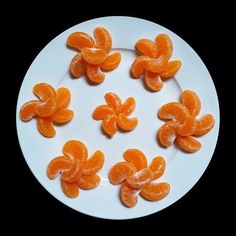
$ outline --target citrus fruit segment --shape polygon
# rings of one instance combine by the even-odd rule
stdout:
[[[84,61],[92,65],[98,65],[102,63],[103,63],[103,60],[104,62],[106,56],[106,52],[102,49],[90,48],[82,48],[81,51],[81,55]]]
[[[147,64],[147,68],[146,69],[154,73],[158,73],[162,71],[168,63],[168,60],[166,56],[162,55],[156,59],[150,59]]]
[[[162,89],[163,85],[163,83],[159,75],[159,74],[154,73],[150,71],[146,71],[145,76],[145,81],[146,85],[150,90],[155,91],[160,91]]]
[[[77,181],[81,176],[82,175],[80,165],[78,160],[76,159],[75,158],[72,162],[71,168],[70,168],[62,173],[61,178],[65,181],[71,183]]]
[[[54,123],[59,124],[63,124],[68,122],[72,120],[74,114],[72,110],[66,109],[59,109],[61,110],[57,110],[51,117],[51,119]]]
[[[33,91],[34,95],[38,97],[41,101],[45,101],[49,98],[54,97],[56,96],[56,92],[52,86],[46,83],[40,83],[38,84],[37,84],[33,87]]]
[[[157,55],[156,56],[158,57],[162,55],[165,55],[169,60],[172,55],[173,49],[173,45],[171,40],[167,34],[160,34],[156,36],[155,41],[157,51]]]
[[[57,107],[56,106],[56,101],[54,97],[49,97],[48,99],[37,104],[39,105],[35,106],[34,112],[39,116],[42,117],[48,117],[50,116],[55,112]]]
[[[35,108],[39,103],[40,102],[36,100],[32,100],[30,101],[29,101],[22,105],[22,106],[20,110],[20,118],[21,120],[26,122],[27,121],[31,120],[32,118],[36,116],[36,114],[34,110],[35,110]]]
[[[102,127],[105,133],[111,136],[113,136],[117,131],[117,116],[115,115],[110,115],[106,117],[105,117],[102,124]]]
[[[86,64],[83,60],[80,52],[79,54],[75,55],[71,61],[70,66],[70,72],[73,77],[78,78],[84,75],[85,75],[86,68]]]
[[[210,114],[205,114],[207,115],[202,116],[200,120],[197,121],[196,127],[194,131],[194,135],[197,136],[201,136],[207,133],[213,128],[215,123],[214,116]]]
[[[132,118],[129,118],[127,117],[123,114],[119,114],[118,118],[117,122],[118,120],[118,124],[120,128],[126,131],[130,131],[136,128],[138,124],[138,119],[136,117]]]
[[[92,115],[95,120],[102,120],[106,118],[108,116],[115,114],[113,108],[107,105],[101,105],[99,106],[94,110],[93,115]]]
[[[89,80],[94,83],[100,83],[104,81],[105,77],[104,73],[102,73],[99,66],[97,65],[87,65],[87,68],[86,73]]]
[[[69,104],[71,99],[71,95],[69,90],[66,88],[62,87],[58,89],[57,88],[56,97],[56,103],[57,109],[61,108],[59,109],[66,108]]]
[[[79,194],[79,189],[77,184],[75,183],[69,183],[65,181],[62,178],[61,181],[61,186],[63,191],[65,195],[71,198],[76,198]]]
[[[136,45],[135,45],[137,49],[140,53],[144,55],[152,58],[156,58],[157,51],[156,50],[156,46],[154,42],[149,39],[141,39],[137,41]]]
[[[136,57],[136,58],[132,64],[131,69],[131,74],[132,74],[134,78],[138,78],[142,76],[143,74],[144,76],[144,73],[147,67],[148,62],[150,59],[149,57],[145,56],[138,56],[140,57]]]
[[[37,128],[40,133],[44,136],[50,138],[50,137],[54,137],[55,136],[56,132],[53,126],[53,121],[52,123],[51,119],[47,118],[39,118],[38,116],[37,121]]]
[[[120,197],[122,202],[125,206],[130,207],[130,208],[135,206],[137,203],[137,199],[138,191],[129,187],[127,184],[128,183],[123,183],[120,190]]]
[[[77,183],[80,188],[86,190],[90,190],[95,188],[99,185],[100,181],[101,180],[99,176],[95,174],[91,174],[93,175],[82,175],[78,181]]]
[[[134,111],[136,103],[135,104],[135,99],[132,97],[127,98],[129,99],[125,99],[127,100],[123,103],[120,113],[126,115],[124,116],[128,116]]]
[[[109,32],[105,28],[101,27],[97,27],[96,29],[95,27],[94,34],[95,40],[97,44],[97,47],[102,49],[105,50],[106,53],[109,52],[112,46],[112,39]]]
[[[122,105],[121,99],[114,93],[110,92],[111,93],[106,93],[105,96],[104,96],[107,103],[107,104],[113,108],[115,112],[116,113],[118,114],[120,112]]]
[[[116,52],[112,54],[107,56],[106,57],[104,61],[101,65],[101,70],[104,71],[109,71],[113,70],[119,66],[121,59],[121,54],[118,52]]]
[[[201,147],[201,143],[193,137],[191,136],[182,136],[178,135],[176,141],[177,139],[177,143],[184,151],[192,153],[198,151]]]
[[[153,174],[153,180],[160,178],[164,173],[166,167],[166,163],[164,158],[160,156],[158,156],[154,158],[151,163],[149,167],[149,169],[153,172],[154,176]]]
[[[184,136],[188,136],[193,134],[195,130],[196,124],[197,124],[196,120],[194,116],[186,116],[184,123],[180,125],[179,126],[176,131],[177,131],[178,134]]]
[[[167,65],[165,67],[159,74],[161,78],[166,79],[173,77],[174,77],[179,70],[182,64],[183,63],[179,60],[175,60],[173,61],[169,61]]]

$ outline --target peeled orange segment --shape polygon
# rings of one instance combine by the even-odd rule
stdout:
[[[82,58],[81,53],[80,53],[76,55],[75,55],[71,61],[70,66],[70,72],[73,77],[78,78],[84,75],[85,75],[86,69],[86,64]]]
[[[159,74],[154,73],[150,71],[146,71],[145,76],[145,82],[148,88],[153,91],[160,91],[162,89],[163,85],[163,83],[159,75]]]
[[[65,195],[71,198],[76,198],[79,194],[79,189],[78,185],[74,182],[75,183],[69,183],[65,181],[62,178],[61,180],[61,186],[63,191]]]
[[[36,84],[33,88],[33,91],[34,95],[38,97],[40,100],[45,101],[49,98],[51,97],[55,97],[56,96],[56,92],[53,87],[49,84],[45,83],[38,83],[40,84]]]
[[[74,48],[80,51],[82,48],[86,47],[91,48],[95,46],[95,43],[93,39],[89,34],[82,32],[73,32],[67,39],[67,45],[72,48]]]
[[[94,34],[95,40],[97,44],[97,47],[102,49],[105,50],[106,53],[109,52],[112,46],[112,39],[110,34],[107,29],[106,29],[102,27],[97,27],[96,29],[95,27]]]
[[[56,97],[56,101],[57,109],[61,108],[59,109],[66,108],[69,104],[71,99],[71,95],[69,90],[66,88],[62,87],[58,89],[57,88]]]
[[[158,135],[158,139],[161,145],[165,146],[163,147],[168,147],[172,145],[176,137],[176,130],[179,125],[178,122],[172,121],[165,123],[159,130]]]
[[[71,168],[67,170],[62,173],[61,178],[65,181],[71,183],[78,181],[78,180],[81,176],[82,174],[79,162],[77,159],[74,159],[72,163]]]
[[[105,77],[104,73],[102,73],[99,66],[95,65],[87,65],[87,68],[86,73],[89,80],[94,83],[100,83],[104,81]]]
[[[171,120],[175,120],[182,124],[185,120],[186,116],[189,115],[189,112],[187,108],[183,105],[179,103],[175,102],[171,102],[162,106],[159,110],[159,111],[158,115],[160,119],[168,120],[173,119]]]
[[[136,168],[135,167],[132,163],[126,162],[120,162],[116,164],[111,168],[111,169],[109,173],[109,179],[112,184],[116,185],[121,183],[128,177],[126,176],[132,175],[136,172]]]
[[[104,163],[104,154],[100,151],[96,151],[91,158],[81,163],[81,168],[83,176],[84,175],[91,175],[97,173],[102,167]]]
[[[154,42],[149,39],[141,39],[137,41],[136,45],[135,45],[138,51],[144,55],[152,58],[156,58],[157,51],[156,50],[156,46]]]
[[[137,170],[138,171],[144,168],[147,168],[147,160],[143,152],[137,149],[127,149],[123,154],[124,159],[129,163],[132,163],[135,167]]]
[[[78,181],[77,183],[80,188],[86,190],[90,190],[96,188],[99,184],[101,180],[99,176],[95,174],[91,174],[93,175],[82,175]]]
[[[117,122],[118,120],[118,125],[122,130],[126,131],[130,131],[136,128],[138,124],[138,120],[137,117],[131,118],[129,118],[123,114],[119,114],[118,118]]]
[[[120,113],[126,115],[124,116],[128,116],[134,111],[136,103],[135,104],[135,99],[132,97],[130,97],[123,103]]]
[[[159,74],[161,78],[166,79],[173,77],[174,77],[181,67],[182,63],[180,60],[176,60],[172,61],[169,61],[167,65],[165,66],[164,70],[162,70]]]
[[[76,159],[81,162],[86,160],[88,156],[88,152],[87,148],[82,142],[74,140],[69,140],[71,141],[66,142],[63,147],[63,151],[64,155],[66,155],[72,159]]]
[[[72,120],[74,113],[72,110],[66,109],[60,109],[56,111],[51,117],[51,119],[54,123],[59,124],[63,124],[68,122]]]
[[[166,163],[164,158],[160,156],[158,156],[154,158],[151,163],[149,167],[149,169],[153,172],[154,176],[153,174],[153,180],[160,178],[164,173],[166,167]]]
[[[181,97],[181,101],[188,109],[190,114],[194,116],[197,116],[200,112],[201,107],[201,103],[200,99],[196,93],[190,90],[186,90],[182,92]]]
[[[160,200],[164,198],[169,194],[170,190],[170,185],[168,183],[164,183],[164,182],[162,183],[151,183],[146,186],[140,193],[141,196],[145,199],[149,201],[156,201]]]
[[[56,101],[54,97],[51,97],[46,100],[42,102],[41,102],[36,106],[35,107],[34,112],[40,117],[48,117],[52,115],[56,110],[57,106],[56,108]]]
[[[56,132],[53,126],[53,123],[50,118],[37,118],[37,128],[38,130],[43,136],[47,137],[51,138],[49,137],[54,137],[56,133]]]
[[[150,58],[146,56],[138,56],[140,57],[136,57],[136,58],[132,64],[131,69],[131,75],[132,73],[133,77],[138,78],[142,76],[142,74],[143,76],[147,67],[148,61],[149,63]]]
[[[92,115],[95,120],[102,120],[106,118],[108,116],[116,114],[114,113],[114,109],[110,106],[106,105],[101,105],[99,106],[94,110],[93,115]]]
[[[119,66],[121,59],[121,54],[118,52],[116,52],[112,54],[107,56],[106,57],[104,61],[101,65],[101,70],[105,71],[109,71],[113,70]]]
[[[116,93],[109,92],[111,93],[106,93],[105,96],[104,96],[107,103],[107,104],[113,108],[116,114],[118,114],[121,110],[122,106],[122,102],[118,95],[114,94]]]
[[[160,34],[156,36],[155,41],[157,52],[157,57],[162,56],[160,55],[165,55],[167,57],[168,61],[172,55],[173,49],[173,45],[171,40],[167,34]]]
[[[36,100],[33,100],[29,101],[24,104],[23,105],[20,110],[20,119],[23,121],[28,121],[32,119],[32,118],[36,116],[36,114],[34,110],[35,110],[35,108],[39,103],[40,102]]]
[[[146,69],[154,73],[158,73],[162,71],[166,66],[168,64],[168,60],[166,56],[162,55],[160,56],[156,59],[151,59],[148,61]]]
[[[135,206],[137,204],[137,200],[138,190],[133,189],[129,187],[127,183],[123,183],[120,190],[120,197],[122,202],[125,206],[130,207],[130,208]]]
[[[201,136],[207,133],[213,128],[215,123],[214,116],[210,114],[203,115],[201,119],[197,121],[196,127],[194,131],[194,135],[197,136]]]
[[[85,48],[81,49],[81,55],[84,61],[92,65],[98,65],[104,62],[106,55],[106,54],[105,50],[101,49],[91,48]]]
[[[55,157],[48,165],[47,170],[47,174],[50,179],[54,179],[55,178],[61,173],[64,171],[68,170],[72,165],[72,161],[69,157],[63,156],[58,156],[60,157]]]
[[[117,116],[115,115],[110,115],[105,118],[104,119],[102,125],[102,127],[105,133],[111,136],[113,136],[117,131]]]
[[[176,141],[177,139],[177,143],[184,151],[192,153],[198,151],[201,147],[201,143],[193,137],[191,136],[182,136],[178,135]]]
[[[193,135],[197,123],[195,117],[193,116],[186,116],[184,123],[180,125],[179,126],[176,131],[179,135],[186,136]]]
[[[148,184],[150,183],[153,178],[153,172],[148,168],[144,168],[132,175],[128,176],[127,175],[126,182],[129,186],[130,187],[134,189],[138,189],[138,190],[143,188]]]

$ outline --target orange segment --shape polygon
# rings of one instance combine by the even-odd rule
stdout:
[[[102,127],[105,133],[111,136],[112,137],[117,131],[117,116],[115,115],[110,115],[108,116],[103,120]]]
[[[181,101],[188,109],[190,114],[194,116],[197,116],[200,112],[201,106],[201,102],[197,94],[194,92],[190,90],[186,90],[182,92],[181,97]]]
[[[101,180],[99,176],[95,174],[91,174],[93,175],[82,175],[78,181],[77,183],[80,188],[86,190],[90,190],[95,188],[99,185],[100,181]]]
[[[116,114],[117,112],[117,115],[120,111],[122,107],[122,103],[120,98],[119,97],[119,96],[114,93],[110,92],[110,93],[105,94],[105,96],[104,96],[107,103],[107,104],[113,108]]]
[[[155,41],[156,46],[157,50],[157,57],[162,56],[160,55],[165,55],[169,60],[172,55],[173,49],[173,47],[172,42],[168,35],[166,34],[160,34],[156,36]]]
[[[83,176],[84,175],[91,175],[97,173],[102,167],[104,163],[104,154],[100,151],[96,151],[91,158],[81,163],[81,168]]]
[[[127,184],[128,183],[123,183],[120,190],[120,197],[122,202],[125,206],[130,207],[130,208],[135,206],[137,203],[137,199],[138,191],[129,187]]]
[[[130,131],[136,128],[138,124],[138,120],[137,117],[131,118],[126,117],[124,114],[119,114],[118,118],[117,122],[118,120],[118,124],[120,128],[126,131]]]
[[[184,151],[192,153],[198,151],[201,147],[201,143],[193,137],[191,136],[182,136],[178,135],[176,141],[177,139],[177,143]]]
[[[197,123],[195,117],[191,116],[186,116],[184,123],[177,128],[177,130],[176,130],[178,134],[184,136],[188,136],[193,134]]]
[[[74,159],[72,163],[71,168],[70,168],[62,173],[61,178],[65,181],[69,183],[74,183],[72,182],[78,181],[78,180],[81,176],[82,174],[79,162],[77,159]]]
[[[63,173],[61,172],[68,170],[72,165],[72,160],[69,158],[65,156],[58,156],[60,157],[55,157],[48,165],[47,170],[47,174],[50,179],[53,179],[57,177],[59,173]]]
[[[27,102],[23,105],[22,106],[20,110],[20,119],[23,121],[28,121],[32,119],[32,118],[36,116],[35,111],[34,111],[36,106],[39,104],[39,101],[35,100],[32,100]]]
[[[145,76],[145,82],[148,88],[153,91],[160,91],[162,89],[163,85],[163,83],[159,75],[150,71],[146,71]]]
[[[116,164],[111,168],[111,169],[109,173],[109,179],[112,184],[116,185],[121,183],[125,180],[127,176],[134,174],[136,172],[136,168],[135,167],[132,163],[126,162],[120,162]]]
[[[121,54],[118,52],[116,52],[112,54],[107,56],[106,57],[104,61],[101,65],[101,70],[105,71],[109,71],[113,70],[119,66],[121,59]]]
[[[156,46],[154,42],[149,39],[141,39],[135,44],[137,45],[135,45],[137,49],[140,53],[144,55],[152,58],[156,58],[157,51],[156,50]]]
[[[51,97],[46,100],[42,102],[41,102],[36,106],[35,107],[34,111],[38,116],[43,117],[48,117],[52,115],[56,110],[57,106],[56,108],[56,101],[54,97]]]
[[[77,184],[75,183],[69,183],[65,181],[62,178],[61,181],[61,186],[63,191],[65,195],[71,198],[76,198],[79,194],[79,189]]]
[[[174,77],[179,70],[182,64],[183,63],[179,60],[175,60],[173,61],[169,61],[167,65],[165,66],[164,70],[162,70],[159,74],[161,78],[166,79],[173,77]]]
[[[78,78],[84,75],[85,75],[86,68],[86,64],[83,60],[80,52],[79,54],[75,55],[71,61],[70,66],[70,72],[73,77]]]
[[[99,66],[93,65],[87,65],[87,68],[86,73],[89,80],[94,83],[100,83],[104,81],[105,77],[104,73],[102,73]]]
[[[91,48],[95,46],[95,43],[93,39],[89,34],[82,32],[73,32],[67,39],[67,46],[74,48],[80,51],[82,48],[86,47]]]
[[[40,84],[36,84],[33,88],[33,92],[40,100],[45,101],[49,98],[54,97],[56,96],[56,92],[52,86],[46,83],[38,83]]]
[[[115,114],[113,108],[107,105],[101,105],[99,106],[94,110],[93,115],[92,115],[95,120],[102,120],[106,118],[108,116]]]
[[[166,167],[166,163],[164,158],[160,156],[158,156],[154,158],[151,163],[149,167],[150,171],[151,169],[154,175],[153,176],[153,180],[160,178],[164,173]]]
[[[98,48],[104,49],[106,53],[109,52],[112,46],[112,39],[109,32],[105,28],[101,27],[96,27],[94,31],[94,35]]]
[[[72,159],[76,159],[82,162],[86,160],[88,156],[88,152],[87,148],[82,142],[74,140],[69,140],[71,141],[66,142],[63,147],[63,151],[64,155],[66,155]]]
[[[150,59],[149,57],[145,56],[138,56],[140,57],[136,57],[136,58],[132,64],[131,69],[131,74],[132,74],[134,78],[138,78],[142,76],[143,74],[144,76],[144,73],[147,67],[148,62]]]
[[[169,194],[170,190],[170,185],[168,183],[164,183],[164,182],[162,183],[151,183],[144,188],[140,193],[141,196],[145,199],[149,201],[156,201],[160,200],[164,198]]]
[[[152,72],[154,73],[158,73],[162,71],[164,69],[168,62],[168,58],[164,55],[162,55],[156,59],[151,59],[148,61],[146,69],[147,69]]]
[[[66,108],[69,104],[71,99],[71,95],[69,90],[66,88],[62,87],[58,89],[57,90],[56,97],[56,101],[57,109],[60,108],[60,109],[62,108]]]
[[[134,111],[136,103],[135,104],[135,99],[132,97],[130,97],[123,103],[120,113],[126,115],[124,116],[128,116]]]
[[[146,168],[144,168],[132,175],[128,176],[127,175],[126,182],[129,186],[130,187],[134,189],[141,189],[151,182],[152,179],[154,174],[153,173],[150,169]]]
[[[158,114],[160,119],[168,120],[173,119],[177,121],[182,124],[185,120],[186,116],[189,115],[189,112],[187,108],[183,105],[179,103],[175,102],[171,102],[164,105],[159,109],[159,113]]]
[[[137,149],[127,149],[123,154],[124,159],[129,163],[132,163],[136,168],[138,172],[140,170],[147,167],[147,160],[143,152]]]
[[[63,124],[68,122],[72,120],[73,116],[73,114],[74,114],[72,110],[66,109],[59,109],[61,110],[57,110],[51,117],[51,119],[54,123],[59,124]]]
[[[196,127],[194,133],[195,136],[201,136],[207,133],[213,128],[215,123],[214,116],[210,114],[203,115],[201,119],[197,121]]]
[[[56,133],[56,132],[53,126],[53,121],[52,123],[51,119],[47,118],[37,118],[37,128],[38,130],[43,136],[48,137],[54,137]]]
[[[94,65],[98,65],[104,62],[106,55],[106,54],[105,50],[101,49],[91,48],[84,48],[82,49],[81,50],[81,55],[84,61],[90,64]]]

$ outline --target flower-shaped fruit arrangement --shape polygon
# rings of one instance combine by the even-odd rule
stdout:
[[[138,124],[138,120],[137,117],[131,118],[127,117],[134,111],[135,107],[135,100],[133,97],[129,97],[122,105],[122,102],[118,95],[114,93],[110,92],[104,95],[104,97],[107,103],[107,105],[101,105],[96,108],[93,113],[93,118],[96,120],[103,120],[102,127],[104,132],[108,135],[112,137],[117,131],[119,127],[122,131],[130,131],[134,129],[135,129]]]
[[[70,92],[67,88],[62,87],[56,90],[49,84],[45,83],[38,83],[33,88],[33,92],[38,98],[38,100],[32,100],[27,102],[21,107],[20,112],[20,116],[21,120],[25,122],[31,120],[33,117],[36,118],[38,131],[46,137],[54,137],[56,133],[55,128],[54,130],[53,124],[61,125],[70,121],[73,117],[73,111],[68,109],[67,108],[70,102],[71,97]]]
[[[112,39],[110,34],[105,28],[101,27],[97,27],[94,31],[94,36],[95,40],[88,34],[84,32],[75,32],[70,35],[67,40],[67,45],[71,48],[76,49],[79,53],[75,55],[71,62],[70,67],[70,71],[73,77],[78,78],[86,74],[89,80],[94,83],[99,83],[103,82],[105,78],[105,74],[103,72],[111,71],[118,67],[120,63],[121,59],[121,55],[118,51],[109,55],[112,45]]]
[[[138,51],[141,55],[136,58],[133,63],[131,67],[131,72],[134,78],[139,78],[142,76],[144,76],[146,87],[152,91],[158,91],[162,89],[163,85],[163,80],[171,78],[177,73],[180,68],[182,64],[180,60],[175,60],[169,61],[172,55],[173,49],[173,45],[171,40],[168,35],[164,34],[160,34],[155,37],[155,42],[149,39],[142,39],[138,40],[135,46]]]
[[[147,160],[143,152],[137,149],[129,149],[124,152],[123,156],[126,162],[120,162],[114,165],[111,169],[109,173],[109,179],[112,184],[117,185],[121,184],[120,194],[120,198],[123,204],[128,207],[134,207],[137,203],[139,194],[145,199],[149,201],[157,201],[162,199],[167,196],[170,190],[170,185],[164,182],[158,183],[152,181],[160,178],[163,174],[165,170],[166,164],[164,158],[160,156],[154,157],[149,167],[147,167]]]
[[[90,159],[88,159],[88,151],[86,147],[82,142],[74,140],[70,140],[64,144],[63,149],[63,153],[64,155],[56,157],[49,163],[47,170],[48,177],[51,179],[55,179],[61,173],[61,186],[64,193],[69,197],[74,198],[79,195],[79,189],[90,190],[95,188],[99,185],[100,181],[100,177],[96,174],[102,167],[104,163],[104,154],[99,150],[94,153]]]
[[[175,102],[171,102],[164,105],[160,108],[158,114],[159,118],[165,121],[168,120],[173,120],[167,122],[159,129],[158,136],[159,141],[164,147],[168,147],[172,145],[175,140],[180,148],[187,152],[194,152],[198,151],[201,147],[201,143],[196,139],[192,136],[199,137],[207,133],[213,128],[215,123],[213,115],[209,114],[205,114],[199,119],[195,118],[200,112],[201,106],[201,102],[197,94],[190,90],[184,90],[181,95],[181,103]]]

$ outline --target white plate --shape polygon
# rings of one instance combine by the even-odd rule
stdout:
[[[219,106],[216,91],[209,72],[195,51],[184,41],[174,33],[159,25],[142,19],[127,17],[104,17],[81,23],[65,31],[49,43],[36,58],[30,67],[23,81],[19,95],[17,106],[17,128],[20,145],[26,161],[34,175],[44,187],[48,191],[56,198],[68,206],[80,212],[97,217],[111,219],[123,219],[136,218],[157,212],[175,202],[187,193],[196,183],[204,172],[210,161],[216,145],[219,128]],[[216,123],[212,131],[199,139],[203,144],[201,149],[193,154],[187,154],[177,149],[173,146],[167,149],[160,148],[156,140],[156,134],[163,122],[157,118],[157,112],[161,105],[171,101],[178,101],[181,91],[188,88],[195,91],[200,96],[202,103],[201,115],[209,112],[214,115]],[[148,202],[139,197],[137,206],[131,209],[123,206],[119,198],[119,186],[114,186],[109,183],[108,176],[109,169],[116,163],[123,160],[122,155],[127,148],[137,148],[143,151],[149,160],[158,155],[162,155],[166,158],[167,164],[166,172],[161,179],[171,184],[170,194],[163,200],[156,202]],[[122,60],[120,66],[115,70],[106,74],[106,79],[102,84],[95,86],[89,85],[83,77],[75,80],[71,79],[68,72],[68,67],[73,56],[76,52],[67,48],[65,43],[68,36],[75,31],[83,31],[93,35],[93,29],[98,26],[102,26],[108,29],[113,39],[113,50],[122,52]],[[90,155],[100,148],[105,154],[106,160],[103,168],[99,173],[102,180],[98,188],[90,191],[81,191],[77,198],[71,199],[65,196],[61,189],[59,178],[53,181],[48,179],[46,172],[48,163],[56,156],[61,155],[63,143],[71,139],[80,140],[86,144]],[[160,92],[152,93],[146,90],[143,85],[142,79],[138,80],[131,79],[129,73],[131,64],[135,57],[134,45],[139,38],[149,38],[153,40],[158,33],[167,33],[172,39],[174,47],[173,59],[180,59],[183,63],[182,67],[175,78],[165,82],[164,88]],[[73,120],[65,126],[56,127],[56,137],[51,139],[45,138],[38,133],[35,120],[25,123],[20,120],[18,115],[20,107],[27,101],[35,98],[32,92],[33,85],[42,82],[47,82],[56,87],[66,86],[71,90],[72,100],[70,107],[75,113]],[[111,91],[117,93],[123,100],[130,96],[135,96],[137,105],[133,115],[139,117],[139,125],[134,131],[126,133],[118,133],[110,140],[102,134],[100,129],[101,123],[92,119],[91,115],[93,110],[99,105],[104,103],[104,94]]]

